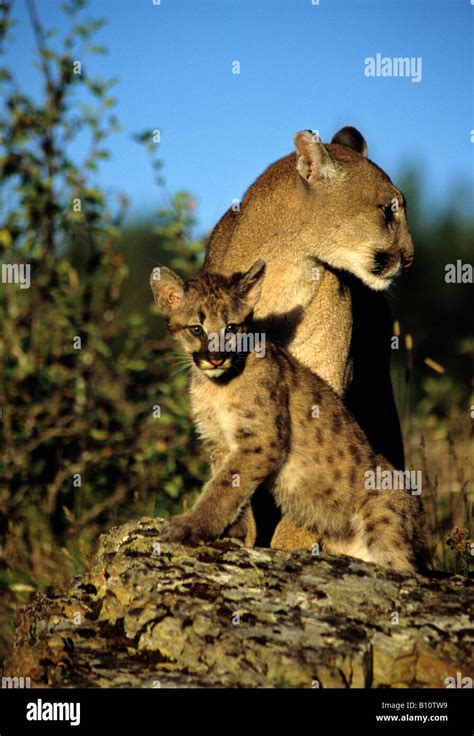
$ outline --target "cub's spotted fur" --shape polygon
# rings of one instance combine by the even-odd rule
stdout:
[[[229,277],[208,273],[202,274],[187,283],[169,269],[163,268],[150,280],[155,300],[165,312],[169,329],[192,360],[192,401],[198,429],[210,452],[212,475],[192,510],[171,520],[163,539],[170,541],[194,542],[220,537],[230,525],[241,520],[244,529],[252,495],[261,482],[266,485],[284,514],[297,526],[317,534],[327,551],[350,555],[406,571],[413,571],[424,549],[424,518],[419,498],[406,491],[369,491],[364,487],[365,471],[380,467],[386,470],[395,470],[381,455],[373,451],[358,424],[329,385],[303,365],[278,343],[267,340],[252,344],[252,317],[263,283],[266,264],[260,259],[245,273],[236,273]]]

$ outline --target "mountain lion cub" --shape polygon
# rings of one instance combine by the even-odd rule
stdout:
[[[205,272],[186,283],[168,268],[155,269],[150,282],[156,303],[164,310],[169,330],[192,361],[191,397],[198,429],[210,452],[212,475],[192,510],[171,519],[163,537],[165,541],[194,542],[219,538],[231,524],[245,517],[252,494],[261,483],[267,485],[281,510],[299,527],[318,534],[326,551],[349,555],[406,571],[413,571],[421,558],[424,547],[423,512],[419,498],[406,490],[367,490],[366,471],[396,471],[383,457],[372,450],[364,434],[341,400],[327,383],[304,366],[279,344],[252,330],[253,311],[261,292],[266,263],[260,259],[246,272],[227,276]]]

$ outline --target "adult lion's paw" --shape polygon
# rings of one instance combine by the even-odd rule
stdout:
[[[188,544],[194,544],[204,540],[211,540],[217,538],[218,534],[213,532],[207,525],[191,513],[187,513],[172,518],[168,523],[162,533],[161,538],[163,542],[172,542]]]

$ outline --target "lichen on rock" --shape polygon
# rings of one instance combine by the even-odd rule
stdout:
[[[111,529],[102,539],[89,571],[72,580],[59,595],[38,595],[20,612],[14,651],[7,670],[32,678],[33,684],[61,687],[355,687],[445,687],[445,679],[459,672],[471,677],[473,631],[469,616],[473,581],[460,576],[431,577],[411,576],[351,558],[315,555],[308,551],[293,553],[260,548],[250,549],[230,539],[193,547],[159,542],[163,519],[146,518]]]

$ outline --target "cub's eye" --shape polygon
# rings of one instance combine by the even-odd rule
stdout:
[[[201,336],[203,333],[203,328],[199,325],[192,325],[188,327],[189,331],[195,336]]]
[[[226,332],[228,333],[232,333],[232,334],[237,332],[239,325],[232,323],[231,323],[226,326]]]

